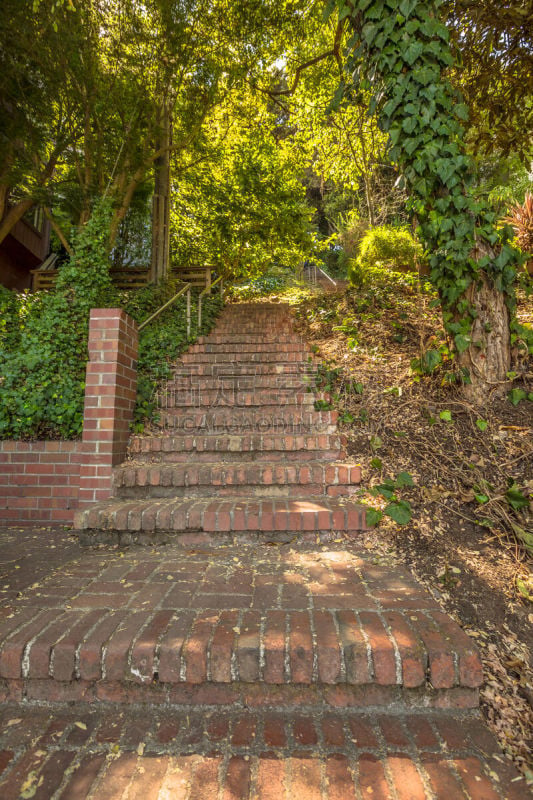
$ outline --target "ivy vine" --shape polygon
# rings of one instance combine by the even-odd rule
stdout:
[[[469,335],[475,312],[465,295],[468,286],[485,275],[496,290],[504,293],[509,310],[513,312],[516,269],[523,257],[511,242],[512,230],[508,227],[498,228],[495,214],[475,200],[471,190],[475,175],[474,161],[465,152],[463,123],[468,120],[468,108],[444,73],[454,62],[447,29],[437,14],[443,0],[332,0],[325,9],[328,16],[337,6],[340,19],[349,22],[352,34],[347,44],[347,70],[352,76],[338,93],[337,101],[353,92],[371,95],[369,113],[378,117],[380,127],[390,138],[390,158],[397,165],[409,194],[409,208],[417,223],[417,232],[429,251],[431,280],[439,292],[446,327],[460,353],[470,346]]]

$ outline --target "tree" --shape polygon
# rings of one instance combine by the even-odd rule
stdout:
[[[491,392],[503,389],[510,366],[510,346],[515,276],[519,255],[509,241],[512,232],[495,228],[496,216],[474,200],[471,190],[474,176],[473,162],[465,152],[463,122],[469,111],[444,74],[454,64],[449,44],[449,32],[437,15],[441,1],[399,0],[338,0],[339,17],[347,19],[353,32],[351,51],[347,67],[371,94],[370,113],[377,115],[382,130],[388,134],[392,146],[390,154],[401,170],[408,189],[410,210],[417,220],[419,233],[430,252],[431,279],[439,292],[446,329],[452,338],[468,395],[475,401],[485,402]]]
[[[227,276],[235,278],[256,276],[273,264],[295,268],[311,252],[313,241],[312,210],[305,201],[305,190],[302,183],[303,169],[290,140],[279,141],[276,135],[276,118],[266,107],[264,100],[238,91],[218,108],[198,141],[195,157],[189,152],[185,161],[175,156],[173,170],[176,182],[172,207],[172,246],[174,259],[181,264],[212,264]]]
[[[452,81],[462,92],[470,110],[468,145],[476,151],[491,155],[495,150],[505,155],[514,154],[529,162],[532,156],[533,112],[533,0],[446,0],[442,9],[444,19],[450,29],[453,43],[460,56],[460,64],[453,70]]]

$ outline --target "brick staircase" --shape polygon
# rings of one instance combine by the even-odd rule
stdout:
[[[226,308],[215,331],[188,351],[160,398],[160,429],[132,440],[128,460],[115,470],[115,498],[80,512],[77,533],[84,543],[105,546],[77,548],[65,533],[0,535],[0,574],[16,563],[18,571],[0,593],[0,768],[0,796],[102,800],[175,797],[184,800],[360,800],[371,796],[375,800],[518,800],[528,793],[523,780],[505,761],[478,714],[482,666],[475,644],[404,568],[384,563],[357,543],[363,523],[361,509],[350,498],[360,479],[359,466],[347,462],[333,411],[315,411],[305,384],[314,371],[303,343],[292,332],[285,307],[241,305]],[[135,541],[157,546],[117,549],[105,545]]]
[[[335,411],[315,411],[312,358],[304,341],[293,332],[288,307],[275,304],[242,304],[226,306],[212,335],[200,339],[182,356],[173,377],[159,393],[159,431],[132,438],[128,460],[115,470],[114,498],[78,512],[75,524],[84,543],[117,541],[121,543],[159,541],[194,532],[243,539],[256,537],[285,538],[291,532],[305,539],[331,536],[333,532],[355,533],[365,527],[362,508],[350,499],[360,482],[360,468],[346,460],[343,437],[337,432]]]

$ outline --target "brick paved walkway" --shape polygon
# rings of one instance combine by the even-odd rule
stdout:
[[[450,640],[435,604],[406,572],[377,564],[351,541],[326,545],[179,547],[81,550],[65,533],[7,531],[1,535],[3,587],[0,663],[5,702],[0,711],[0,797],[20,797],[53,798],[166,798],[236,800],[301,797],[305,800],[351,800],[357,798],[524,798],[528,789],[501,755],[474,708],[460,709],[456,705],[475,705],[476,689],[461,685],[461,659],[476,671],[469,683],[479,682],[475,652],[458,627]],[[420,619],[431,621],[441,638],[424,640]],[[17,571],[10,569],[17,552],[24,553]],[[418,649],[407,645],[406,631],[417,638]],[[257,619],[284,621],[271,629]],[[360,630],[365,646],[348,634]],[[440,668],[453,663],[454,674]],[[83,698],[73,706],[62,701]],[[353,626],[354,605],[359,621]],[[40,562],[38,581],[33,569]]]

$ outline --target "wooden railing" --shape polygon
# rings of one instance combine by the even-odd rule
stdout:
[[[110,272],[111,279],[118,290],[125,290],[142,288],[150,283],[150,270],[128,269],[114,270]],[[172,276],[187,284],[204,287],[208,291],[212,283],[212,273],[213,267],[199,266],[201,267],[174,268],[171,272]],[[57,279],[58,269],[43,269],[39,268],[31,271],[33,277],[32,286],[33,291],[48,290],[53,288]]]
[[[139,289],[149,284],[149,270],[111,270],[110,275],[112,281],[117,289],[121,290]],[[57,269],[47,270],[36,269],[31,271],[33,277],[32,286],[33,291],[49,290],[54,288],[59,271]]]
[[[173,267],[170,273],[184,282],[190,283],[195,286],[203,286],[207,289],[211,286],[213,266],[202,266]]]

